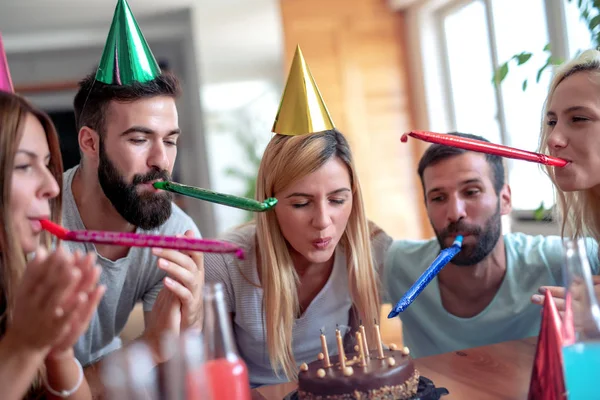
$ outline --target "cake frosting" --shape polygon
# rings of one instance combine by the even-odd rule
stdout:
[[[389,350],[383,350],[384,358],[378,358],[378,352],[374,350],[370,351],[367,362],[363,363],[358,353],[346,353],[345,369],[341,367],[338,356],[331,356],[330,360],[331,366],[326,368],[323,360],[316,360],[308,364],[302,364],[298,377],[298,398],[305,400],[344,400],[348,399],[391,400],[407,400],[413,398],[417,391],[419,379],[419,374],[414,365],[407,348],[400,350],[392,350],[396,346],[391,346]]]

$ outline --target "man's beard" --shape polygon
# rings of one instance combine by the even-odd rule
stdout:
[[[471,266],[480,262],[484,259],[492,252],[500,237],[502,228],[501,221],[500,205],[498,205],[496,212],[486,222],[483,228],[476,226],[467,224],[461,221],[451,224],[439,233],[436,230],[436,235],[441,247],[444,249],[449,238],[453,240],[459,233],[472,235],[476,240],[476,244],[466,244],[463,242],[461,251],[451,260],[451,263],[458,266]]]
[[[172,193],[168,192],[153,193],[149,192],[141,194],[137,193],[137,185],[155,180],[170,180],[170,174],[164,170],[153,169],[144,175],[134,175],[132,183],[127,183],[105,152],[104,145],[101,140],[99,148],[99,158],[98,177],[100,185],[104,193],[120,215],[129,223],[145,230],[151,230],[157,228],[167,221],[171,214]]]

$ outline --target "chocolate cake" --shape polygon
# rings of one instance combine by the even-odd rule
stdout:
[[[348,399],[391,400],[406,400],[414,397],[418,388],[419,374],[414,365],[407,348],[395,351],[395,346],[390,346],[390,350],[384,350],[384,359],[378,359],[378,350],[371,350],[365,367],[358,353],[347,353],[344,370],[340,365],[338,356],[331,356],[330,360],[331,366],[326,369],[322,354],[318,355],[320,359],[301,366],[298,378],[298,399],[313,400],[344,400]]]

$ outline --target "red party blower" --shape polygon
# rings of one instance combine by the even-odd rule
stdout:
[[[416,138],[423,141],[459,148],[472,151],[495,155],[503,157],[533,162],[556,167],[565,167],[569,162],[563,159],[538,153],[527,151],[474,139],[445,134],[422,131],[413,131],[402,135],[401,142],[407,142],[409,136]]]

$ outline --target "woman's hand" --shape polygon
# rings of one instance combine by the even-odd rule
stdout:
[[[90,321],[95,312],[100,301],[105,291],[105,286],[97,286],[101,271],[100,267],[95,265],[96,258],[95,253],[89,253],[84,256],[78,251],[73,256],[73,265],[81,274],[81,278],[75,290],[64,301],[62,306],[72,317],[67,321],[68,329],[68,333],[63,336],[61,340],[54,344],[47,358],[50,359],[60,359],[72,357],[72,348],[80,337],[87,329]]]
[[[40,247],[36,252],[35,258],[28,263],[15,293],[12,318],[7,328],[6,337],[11,339],[11,343],[21,348],[38,351],[47,354],[54,345],[62,340],[68,333],[70,329],[70,322],[76,315],[77,308],[65,307],[65,301],[73,296],[76,288],[82,277],[82,271],[78,268],[74,268],[74,261],[73,256],[60,247],[55,251],[49,254],[45,249]]]
[[[549,290],[553,298],[557,308],[562,318],[565,310],[565,301],[566,291],[564,287],[547,286],[543,286],[538,289],[539,294],[532,295],[531,300],[532,303],[540,305],[543,305],[544,301],[544,297],[547,289]],[[600,300],[600,276],[593,275],[592,279],[594,286],[596,297]]]

